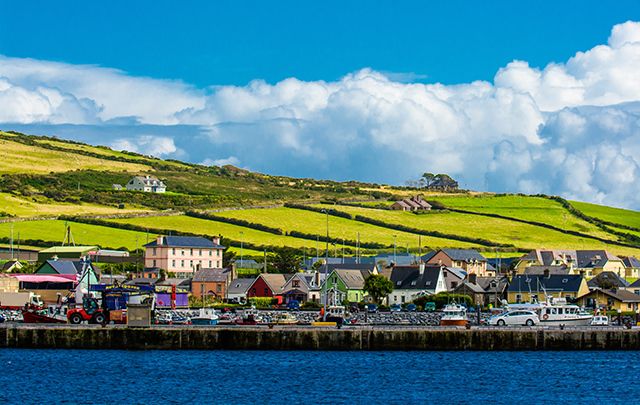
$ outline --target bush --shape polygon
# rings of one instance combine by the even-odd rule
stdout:
[[[301,309],[305,310],[314,309],[320,309],[320,307],[321,307],[319,303],[312,301],[306,301],[301,305]]]
[[[467,295],[461,294],[457,294],[446,292],[442,292],[437,294],[425,296],[421,296],[413,301],[414,304],[422,308],[423,308],[427,302],[434,302],[437,309],[442,309],[446,304],[454,302],[464,304],[468,307],[472,306],[472,299]]]
[[[253,297],[248,299],[249,305],[253,305],[257,308],[263,308],[261,309],[271,308],[272,306],[277,304],[277,299],[270,297]]]

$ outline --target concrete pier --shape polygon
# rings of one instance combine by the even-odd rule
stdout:
[[[352,328],[273,327],[232,327],[157,326],[146,329],[139,328],[59,325],[29,325],[15,324],[0,326],[0,347],[9,348],[113,349],[147,350],[154,349],[217,349],[234,350],[238,349],[257,350],[510,350],[640,350],[640,330],[615,328],[598,329],[592,328],[564,329],[518,328],[481,328],[473,329],[397,327],[379,328],[364,327]]]

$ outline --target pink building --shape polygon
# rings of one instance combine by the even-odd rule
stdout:
[[[169,236],[158,236],[156,240],[145,245],[145,267],[163,269],[168,272],[175,273],[176,277],[190,277],[200,268],[222,268],[224,246],[221,246],[219,237],[216,237],[211,240],[201,237]]]

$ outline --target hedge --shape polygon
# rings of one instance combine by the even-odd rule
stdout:
[[[328,238],[325,236],[313,234],[309,234],[297,231],[289,231],[288,236],[300,238],[302,239],[313,240],[332,243],[342,243],[353,247],[358,246],[358,242],[353,240],[331,237]],[[387,245],[379,243],[373,242],[360,242],[359,245],[362,248],[373,249],[377,249],[392,248],[394,245]]]
[[[314,207],[306,205],[291,203],[285,203],[284,206],[288,208],[298,209],[310,211],[320,213],[327,213],[333,216],[340,217],[348,219],[353,219],[352,215],[348,213],[331,208],[322,208]]]
[[[282,229],[270,227],[265,225],[244,220],[240,219],[218,216],[210,214],[192,211],[187,211],[184,215],[196,218],[214,221],[227,223],[240,226],[270,233],[278,235],[283,235],[284,233]]]

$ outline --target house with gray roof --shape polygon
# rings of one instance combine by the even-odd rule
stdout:
[[[464,294],[470,296],[474,304],[486,307],[490,305],[494,307],[499,306],[503,299],[507,299],[506,290],[509,284],[507,277],[503,276],[491,277],[478,277],[474,274],[471,274],[468,279],[462,283],[459,287],[455,289],[455,293]]]
[[[572,274],[568,275],[557,274],[541,275],[535,275],[517,274],[512,278],[507,290],[508,302],[518,302],[544,301],[546,297],[560,298],[564,298],[568,300],[574,300],[578,297],[586,294],[589,290],[585,277],[582,275],[576,275]]]
[[[617,274],[613,272],[606,271],[600,273],[596,276],[591,279],[587,283],[590,289],[599,288],[606,289],[610,289],[614,288],[619,289],[625,289],[630,286],[630,283],[625,280],[625,278],[621,277]]]
[[[636,279],[636,278],[640,278],[640,260],[632,256],[623,258],[623,263],[625,267],[625,277]]]
[[[409,303],[417,298],[424,295],[431,295],[446,291],[446,286],[443,271],[443,266],[437,265],[428,265],[421,263],[420,265],[406,266],[393,266],[389,279],[393,282],[394,290],[387,298],[388,305]]]
[[[162,193],[166,192],[166,186],[164,182],[163,182],[155,176],[147,175],[140,176],[134,176],[126,185],[126,189],[130,191],[137,191],[158,193]]]
[[[564,265],[569,268],[571,274],[582,274],[588,277],[592,277],[604,271],[612,271],[624,278],[626,270],[623,260],[605,250],[554,250],[536,249],[523,256],[515,267],[518,274],[524,274],[525,269],[530,266],[559,266]]]
[[[475,274],[480,277],[491,276],[495,276],[495,268],[492,272],[487,265],[487,259],[477,251],[472,249],[440,249],[427,260],[427,264],[439,264],[448,267],[454,267],[461,268],[469,274]]]
[[[233,302],[242,303],[246,302],[247,298],[247,292],[249,288],[255,280],[255,278],[238,278],[231,281],[228,288],[227,297],[229,301]]]

